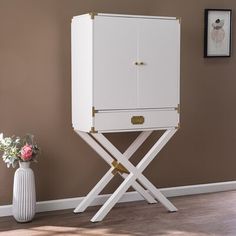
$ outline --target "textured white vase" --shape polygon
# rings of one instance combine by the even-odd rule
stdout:
[[[31,168],[30,167],[30,162],[19,162],[20,166],[16,171],[14,176],[13,197],[13,215],[16,221],[21,222],[26,222],[30,221],[34,218],[36,205],[36,201],[35,182],[34,174]]]

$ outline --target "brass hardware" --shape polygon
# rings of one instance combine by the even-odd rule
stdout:
[[[179,20],[180,25],[181,24],[182,18],[180,17],[176,17],[176,20]]]
[[[94,12],[90,12],[89,14],[92,20],[93,18],[94,20],[94,17],[98,14]]]
[[[144,62],[134,62],[135,65],[144,65]]]
[[[135,125],[138,124],[143,124],[144,122],[144,117],[142,116],[133,116],[131,119],[131,123]]]
[[[98,133],[98,131],[96,131],[94,127],[91,127],[90,133]]]
[[[179,114],[180,112],[180,105],[179,103],[175,109]]]
[[[92,117],[96,116],[95,115],[96,112],[97,114],[97,109],[96,111],[94,107],[92,107]]]
[[[115,169],[114,172],[115,170],[117,171],[113,173],[112,171],[113,174],[117,173],[118,170],[120,173],[129,173],[129,172],[122,164],[117,162],[118,161],[114,161],[111,163],[112,165]]]
[[[178,124],[175,128],[175,129],[179,129],[180,127],[180,123],[178,123]]]

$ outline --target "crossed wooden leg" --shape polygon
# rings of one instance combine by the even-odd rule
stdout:
[[[95,215],[91,220],[93,222],[101,221],[108,213],[121,197],[128,189],[131,186],[138,192],[150,203],[156,203],[156,199],[163,204],[168,210],[172,212],[177,210],[173,204],[145,177],[142,173],[149,164],[174,134],[177,131],[174,129],[168,129],[148,152],[136,167],[128,160],[134,153],[138,149],[151,133],[151,131],[143,131],[123,154],[101,133],[92,134],[92,138],[89,134],[82,132],[78,132],[79,135],[102,157],[111,167],[103,177],[83,200],[74,211],[76,213],[83,212],[99,194],[113,177],[115,173],[118,173],[125,179],[122,183]],[[142,185],[140,185],[137,181],[138,180]],[[147,189],[146,191],[143,186]]]
[[[83,200],[76,208],[74,211],[76,213],[84,212],[86,209],[98,195],[104,188],[114,176],[115,167],[111,164],[115,162],[114,161],[113,157],[111,157],[109,153],[108,153],[87,133],[82,132],[78,132],[82,139],[86,142],[104,159],[111,167],[103,177],[89,193]],[[146,131],[148,132],[142,132],[137,138],[129,147],[124,154],[126,158],[130,158],[137,149],[138,149],[151,133],[151,131]],[[133,184],[133,188],[142,195],[144,199],[145,199],[150,203],[156,203],[156,201],[141,185],[136,182]],[[127,177],[127,173],[118,172],[124,179]]]

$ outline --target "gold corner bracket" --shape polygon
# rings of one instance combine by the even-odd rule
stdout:
[[[89,14],[92,20],[93,19],[94,19],[97,14],[97,13],[94,12],[90,12]]]
[[[94,127],[91,127],[90,133],[98,133],[98,131],[96,131]]]
[[[95,107],[92,107],[92,117],[96,116],[95,115],[96,112],[97,114],[97,109],[96,111]]]
[[[177,112],[178,113],[180,113],[180,105],[179,103],[175,109]]]
[[[179,20],[180,25],[181,24],[182,18],[180,17],[176,17],[176,20]]]
[[[180,123],[178,123],[178,125],[174,128],[176,129],[180,129]]]

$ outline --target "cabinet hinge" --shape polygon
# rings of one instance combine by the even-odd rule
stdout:
[[[91,127],[90,133],[98,133],[98,131],[96,131],[94,127]]]
[[[90,12],[89,14],[91,19],[95,19],[93,18],[98,14],[94,12]]]
[[[97,109],[96,111],[95,107],[92,107],[92,117],[96,116],[95,115],[96,112],[97,114]]]
[[[179,103],[175,109],[179,114],[180,112],[180,105]]]

